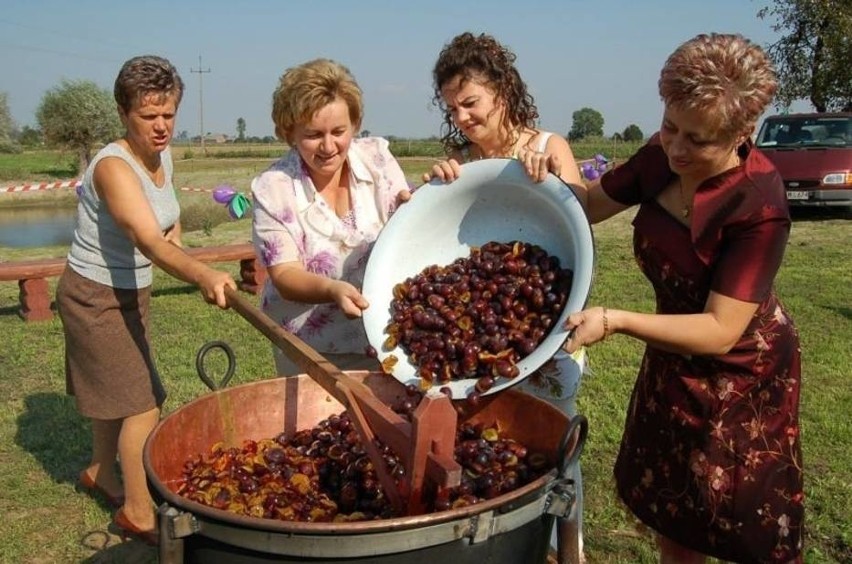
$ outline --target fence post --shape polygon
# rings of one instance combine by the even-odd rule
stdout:
[[[240,260],[240,273],[241,279],[238,285],[244,291],[257,295],[265,282],[267,275],[265,267],[261,266],[256,258]]]
[[[53,313],[50,308],[51,304],[47,280],[43,278],[37,279],[26,279],[18,281],[19,289],[19,302],[21,306],[20,313],[21,317],[26,321],[44,321],[52,319]]]

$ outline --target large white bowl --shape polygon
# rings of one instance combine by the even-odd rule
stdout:
[[[362,292],[371,305],[364,311],[363,320],[369,342],[378,352],[380,360],[392,354],[399,358],[392,375],[402,383],[420,385],[416,369],[402,349],[384,350],[385,330],[389,322],[393,287],[431,265],[448,265],[457,258],[469,255],[469,248],[493,241],[509,242],[515,240],[536,244],[560,259],[562,266],[573,269],[573,284],[564,309],[557,323],[533,353],[518,362],[519,376],[512,379],[499,378],[488,393],[493,393],[518,383],[537,369],[558,351],[569,334],[561,327],[567,316],[584,308],[590,292],[594,267],[594,246],[591,228],[581,205],[568,185],[552,174],[542,183],[536,184],[529,179],[520,162],[510,159],[489,159],[464,164],[459,179],[447,185],[437,181],[421,186],[409,202],[401,206],[391,218],[376,241],[368,260]],[[473,389],[476,379],[461,379],[448,383],[454,399],[465,398]],[[434,386],[429,393],[438,393],[439,386]]]

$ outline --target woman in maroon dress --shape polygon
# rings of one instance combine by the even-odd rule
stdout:
[[[590,221],[598,222],[636,205],[634,247],[637,263],[656,291],[656,313],[640,313],[595,306],[569,317],[566,326],[575,331],[565,347],[569,352],[620,332],[648,343],[631,399],[615,471],[618,494],[636,516],[657,532],[662,562],[704,562],[706,555],[737,562],[800,562],[803,532],[803,495],[798,413],[800,382],[800,348],[795,327],[773,291],[773,281],[781,263],[791,224],[784,189],[778,173],[749,140],[753,127],[776,91],[776,77],[765,52],[739,35],[700,35],[680,46],[669,58],[660,75],[659,88],[665,107],[660,131],[626,163],[594,182],[583,196]]]

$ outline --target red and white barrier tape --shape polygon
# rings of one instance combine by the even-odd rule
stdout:
[[[215,190],[207,188],[184,187],[180,187],[179,190],[189,192],[194,192],[211,193]]]
[[[35,184],[27,184],[15,186],[9,186],[4,189],[0,189],[0,193],[25,192],[32,191],[74,188],[74,189],[81,184],[81,180],[74,179],[74,180],[47,182]]]
[[[27,192],[36,191],[60,189],[75,189],[82,184],[81,180],[75,179],[73,180],[59,181],[7,186],[4,188],[0,188],[0,194],[5,193]],[[189,192],[212,193],[215,189],[208,188],[180,187],[179,190]]]
[[[185,192],[200,193],[214,193],[216,189],[210,188],[205,188],[189,187],[185,186],[178,189]],[[251,199],[251,195],[250,193],[245,196]]]

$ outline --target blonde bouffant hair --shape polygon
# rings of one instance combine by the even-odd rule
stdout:
[[[286,70],[273,94],[272,119],[275,125],[275,133],[278,138],[289,143],[295,126],[309,122],[317,111],[339,98],[345,102],[348,108],[350,119],[356,131],[360,129],[363,113],[362,92],[348,68],[338,62],[328,59],[316,59]]]
[[[739,34],[720,34],[712,33],[699,35],[679,46],[669,57],[662,69],[658,84],[660,95],[665,104],[683,109],[700,111],[708,117],[710,126],[720,140],[732,140],[739,136],[751,134],[757,121],[773,98],[777,88],[777,81],[774,67],[765,51]]]

